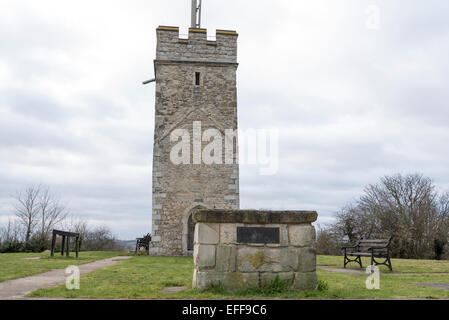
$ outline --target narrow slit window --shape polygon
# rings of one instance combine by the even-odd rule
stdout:
[[[195,75],[195,85],[198,86],[200,85],[200,79],[201,75],[200,72],[196,72]]]

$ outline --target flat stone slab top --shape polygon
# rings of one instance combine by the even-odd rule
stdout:
[[[167,287],[161,290],[160,292],[163,293],[176,293],[181,292],[187,289],[187,287],[183,286],[179,286],[181,287]]]
[[[40,257],[31,257],[27,258],[23,258],[22,260],[38,260],[42,258]]]
[[[412,283],[412,285],[422,286],[434,288],[446,290],[449,290],[449,284],[447,283]]]
[[[262,211],[254,210],[198,210],[193,213],[193,220],[197,223],[201,222],[212,223],[232,223],[255,224],[300,224],[311,223],[317,220],[318,215],[316,211],[269,211],[260,210]]]

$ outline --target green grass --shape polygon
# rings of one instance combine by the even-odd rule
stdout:
[[[53,269],[60,269],[65,268],[70,265],[78,265],[88,263],[94,261],[113,257],[121,255],[126,255],[126,252],[80,252],[78,260],[75,257],[75,253],[71,253],[68,258],[56,253],[54,258],[50,258],[50,253],[10,253],[0,254],[0,282],[4,281],[28,276],[49,271]],[[40,257],[40,260],[27,260],[24,258],[30,258],[32,257]]]
[[[386,298],[449,298],[449,291],[412,285],[410,283],[425,282],[449,283],[449,274],[438,273],[414,274],[394,274],[382,272],[380,278],[380,290],[368,290],[365,286],[366,274],[345,274],[317,269],[317,274],[319,282],[318,290],[307,292],[295,292],[288,289],[280,282],[275,282],[264,288],[252,288],[232,293],[227,292],[219,286],[215,286],[205,291],[200,291],[191,287],[193,271],[193,262],[191,257],[159,257],[135,256],[103,270],[98,270],[81,277],[81,290],[68,291],[64,286],[37,290],[28,296],[35,297],[94,298],[121,298],[152,299],[156,298],[171,299],[202,299],[211,298],[220,299],[287,298],[316,298],[320,299],[349,298],[375,299]],[[394,259],[393,264],[395,271],[412,272],[449,272],[447,261],[406,260]],[[326,265],[332,267],[342,267],[342,257],[317,256],[318,265]],[[177,293],[160,293],[162,289],[169,286],[186,286],[187,290]]]
[[[166,295],[158,293],[161,289],[171,286],[191,286],[193,271],[193,261],[191,257],[162,257],[134,256],[133,258],[121,262],[108,268],[92,272],[81,277],[80,286],[80,290],[69,291],[63,286],[35,291],[30,295],[36,297],[72,297],[95,298],[152,298],[165,297]]]
[[[436,273],[440,272],[449,273],[449,260],[428,260],[406,259],[391,259],[393,270],[393,272],[402,272],[411,273],[415,272],[432,273]],[[335,268],[343,268],[343,256],[330,256],[318,255],[317,258],[317,265],[330,267]],[[352,262],[346,266],[347,268],[360,270],[360,266],[356,262]],[[370,258],[362,257],[362,263],[365,268],[370,265]],[[389,272],[389,269],[385,266],[379,266],[381,272]],[[381,261],[383,259],[378,259]]]

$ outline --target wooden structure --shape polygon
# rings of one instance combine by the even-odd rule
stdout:
[[[151,236],[152,235],[148,234],[142,238],[136,238],[136,247],[135,252],[138,252],[142,246],[143,247],[148,251],[149,249],[149,244],[151,241]]]
[[[346,246],[341,248],[344,250],[344,268],[346,268],[346,265],[351,262],[355,262],[359,263],[360,267],[363,268],[361,258],[362,256],[371,257],[371,265],[386,265],[392,272],[392,267],[390,257],[390,248],[392,237],[389,239],[384,239],[374,240],[362,239],[357,242],[355,246]],[[376,261],[376,258],[385,259],[383,262]],[[356,257],[353,259],[347,258],[349,257]]]
[[[53,258],[54,254],[54,252],[56,240],[57,235],[62,236],[61,243],[61,255],[64,255],[64,248],[66,245],[66,254],[67,258],[69,255],[70,237],[75,238],[75,244],[76,258],[78,258],[80,246],[80,235],[79,233],[75,233],[57,230],[53,230],[52,240],[51,251],[51,255]]]

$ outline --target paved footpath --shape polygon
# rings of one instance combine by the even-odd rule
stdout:
[[[60,285],[65,283],[67,275],[65,269],[55,269],[51,271],[27,277],[0,282],[0,299],[18,299],[22,298],[29,293],[38,289]],[[116,257],[100,260],[85,264],[79,265],[80,275],[111,266],[122,260],[132,258],[128,256],[120,256]]]
[[[335,272],[347,274],[366,274],[365,269],[366,268],[360,269],[362,268],[338,268],[323,266],[319,266],[318,264],[317,268],[322,270]],[[418,275],[424,274],[433,275],[438,274],[445,275],[449,274],[449,272],[383,272],[383,274],[389,274]]]
[[[365,271],[350,269],[335,268],[323,266],[317,266],[318,269],[335,272],[347,274],[366,274]],[[449,284],[445,283],[410,283],[411,285],[422,286],[433,288],[441,289],[449,291]],[[432,275],[433,274],[440,274],[444,275],[449,273],[443,272],[391,272],[387,274],[418,274],[416,275],[428,274]]]
[[[319,269],[323,269],[322,270],[335,272],[349,274],[365,274],[365,270],[364,269],[362,270],[347,269],[335,268],[323,266],[315,266]]]

